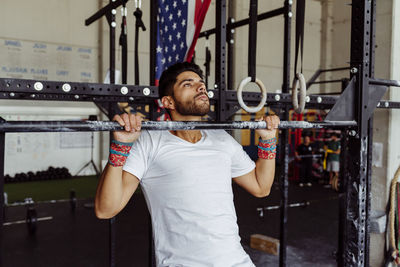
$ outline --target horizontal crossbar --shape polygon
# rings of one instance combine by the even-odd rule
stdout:
[[[87,131],[106,131],[123,130],[123,127],[116,122],[110,121],[5,121],[0,123],[0,132],[64,132]],[[267,127],[266,122],[262,121],[249,121],[217,122],[178,121],[146,121],[142,123],[142,130],[187,130],[210,129],[223,129],[227,130],[238,129],[262,129]],[[281,121],[278,129],[309,128],[322,128],[326,127],[330,128],[347,127],[357,126],[356,121],[329,121],[317,122],[295,121]]]

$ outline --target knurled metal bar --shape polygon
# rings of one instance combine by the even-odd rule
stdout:
[[[113,121],[94,121],[88,120],[86,121],[4,121],[0,122],[0,132],[63,132],[86,131],[114,131],[123,130],[124,127]],[[188,130],[211,129],[223,129],[227,130],[238,129],[266,129],[267,125],[265,121],[239,121],[225,122],[179,121],[144,121],[142,124],[142,130]],[[319,129],[324,128],[333,128],[354,127],[358,125],[355,121],[326,121],[318,122],[296,121],[281,121],[278,127],[280,129],[311,128]]]

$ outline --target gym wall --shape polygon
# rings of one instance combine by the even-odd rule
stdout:
[[[99,25],[94,24],[90,27],[84,27],[84,20],[100,7],[98,0],[48,0],[22,1],[2,0],[0,14],[0,25],[12,25],[8,27],[0,27],[0,77],[46,80],[92,82],[99,82]],[[15,133],[6,135],[5,174],[13,175],[19,172],[46,170],[49,166],[58,167],[67,167],[73,175],[90,159],[90,139],[91,133]],[[53,120],[84,119],[91,115],[99,115],[98,111],[94,104],[82,102],[63,102],[0,100],[0,116],[7,120]],[[99,164],[99,134],[94,132],[95,140],[95,161]],[[83,170],[82,174],[90,174],[94,171],[90,169]]]

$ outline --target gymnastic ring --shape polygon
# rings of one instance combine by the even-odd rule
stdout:
[[[262,95],[262,99],[258,105],[254,107],[250,107],[245,104],[243,100],[242,93],[244,86],[251,82],[251,77],[245,77],[241,82],[237,90],[237,97],[239,104],[241,108],[250,113],[255,113],[259,111],[263,108],[266,103],[267,97],[267,92],[265,87],[261,80],[260,80],[256,78],[255,82],[261,90]]]
[[[306,99],[306,84],[305,79],[302,73],[297,73],[296,76],[293,81],[292,88],[292,102],[294,110],[296,113],[300,114],[304,111]],[[298,86],[300,90],[300,95],[298,98],[298,89],[297,91]],[[299,87],[299,83],[300,83],[300,87]]]

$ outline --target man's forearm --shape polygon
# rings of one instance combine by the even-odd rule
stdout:
[[[114,140],[112,140],[110,146],[110,151],[108,163],[101,176],[97,190],[95,202],[95,210],[98,217],[111,217],[120,211],[124,198],[124,189],[123,172],[123,168],[132,146],[132,143],[125,143]]]
[[[112,217],[113,214],[119,210],[120,205],[122,201],[123,191],[122,167],[114,167],[109,164],[108,163],[102,174],[98,185],[95,200],[95,212],[98,217]]]
[[[274,157],[274,159],[265,159],[259,158],[256,162],[256,178],[260,188],[264,195],[268,195],[269,194],[274,180],[275,172],[275,165],[276,161]]]
[[[270,137],[265,137],[259,140],[258,149],[258,156],[259,158],[256,163],[256,175],[257,183],[259,184],[260,190],[263,194],[269,194],[274,179],[275,171],[276,145],[277,147],[276,141],[276,137]]]

